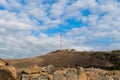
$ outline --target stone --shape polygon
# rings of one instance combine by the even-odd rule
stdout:
[[[78,75],[79,79],[77,80],[89,80],[87,74],[81,66],[78,70]]]
[[[0,72],[0,80],[17,80],[15,78],[9,70],[1,69]]]
[[[46,67],[48,74],[53,74],[55,72],[56,68],[52,65],[49,65]]]
[[[0,66],[7,66],[8,64],[6,61],[0,58]]]
[[[40,71],[44,73],[45,72],[47,72],[46,67],[40,67]]]
[[[44,75],[43,75],[39,77],[32,80],[49,80],[48,76]]]
[[[35,65],[31,67],[24,70],[24,72],[28,74],[39,73],[40,71],[40,69],[38,65]]]
[[[53,80],[63,80],[63,78],[61,74],[54,74],[53,76]]]
[[[113,80],[120,80],[120,76],[116,75],[112,76]]]
[[[16,69],[14,67],[7,65],[5,66],[0,66],[0,76],[3,75],[4,75],[2,78],[6,76],[7,79],[9,75],[10,78],[13,78],[16,79],[17,77]],[[0,77],[0,79],[1,79],[1,78]],[[3,80],[4,80],[4,79],[3,78]],[[11,80],[12,79],[10,79],[10,80]]]
[[[100,77],[96,75],[96,76],[94,76],[94,78],[92,80],[100,80]],[[91,79],[90,79],[91,80]]]
[[[26,76],[22,76],[21,80],[30,80],[30,77]]]
[[[114,75],[119,75],[120,77],[120,71],[119,70],[115,70],[113,71]]]
[[[66,72],[65,76],[67,80],[78,80],[78,77],[76,71],[74,69],[70,69]]]
[[[99,80],[109,80],[109,78],[105,76],[99,76]]]

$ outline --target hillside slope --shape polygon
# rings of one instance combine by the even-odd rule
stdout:
[[[57,50],[49,53],[45,55],[32,58],[17,59],[9,60],[5,60],[13,66],[17,67],[18,68],[25,68],[35,65],[42,66],[46,66],[50,64],[51,64],[57,67],[75,67],[79,66],[86,67],[95,67],[100,68],[107,69],[117,64],[118,65],[120,65],[120,50],[108,51],[104,52],[100,51],[96,52],[91,51],[87,52],[86,51],[80,52],[82,51],[76,51],[72,49],[73,50]]]

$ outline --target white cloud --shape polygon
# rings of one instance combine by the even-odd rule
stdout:
[[[119,37],[120,33],[120,13],[119,8],[120,10],[120,4],[115,0],[100,0],[98,4],[95,0],[66,0],[55,0],[55,3],[49,4],[46,0],[46,4],[43,4],[44,1],[40,0],[26,0],[26,4],[24,5],[23,5],[16,0],[15,1],[9,0],[9,3],[5,0],[0,0],[0,5],[4,6],[6,10],[0,10],[0,56],[6,58],[6,57],[10,58],[25,57],[30,57],[39,55],[50,51],[53,50],[59,49],[59,34],[57,33],[52,36],[49,36],[49,32],[48,34],[43,33],[44,31],[45,30],[55,28],[61,28],[60,24],[65,25],[66,25],[66,20],[72,18],[73,18],[77,21],[81,20],[82,21],[84,25],[82,26],[74,26],[71,30],[67,30],[64,35],[63,33],[62,47],[65,48],[74,48],[78,50],[106,50],[119,49],[120,39]],[[83,10],[86,9],[90,10],[90,15],[86,16],[82,16],[81,10]],[[99,38],[108,38],[109,40],[106,39],[105,43],[100,43],[96,41]],[[39,32],[38,35],[33,35],[30,30],[35,30]],[[67,27],[71,26],[67,24],[68,26]],[[49,0],[47,1],[50,2]]]
[[[0,26],[1,26],[8,29],[15,30],[25,30],[32,27],[31,26],[31,25],[20,22],[16,21],[10,21],[0,20]],[[6,23],[7,23],[7,24],[6,25]]]
[[[118,43],[111,43],[107,48],[106,46],[105,50],[116,50],[120,48],[120,42],[116,42]]]
[[[51,7],[50,13],[51,13],[50,17],[55,18],[60,18],[61,16],[62,15],[63,15],[66,9],[65,9],[67,6],[68,0],[61,0],[57,1],[55,4],[54,3]]]
[[[7,4],[6,0],[1,0],[0,3],[0,5],[3,5]]]

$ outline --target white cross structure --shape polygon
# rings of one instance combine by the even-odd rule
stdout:
[[[59,46],[61,50],[62,48],[62,33],[60,33],[60,45]]]

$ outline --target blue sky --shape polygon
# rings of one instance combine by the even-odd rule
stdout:
[[[1,0],[0,3],[0,57],[3,58],[15,58],[32,57],[45,54],[50,51],[56,50],[60,48],[59,47],[60,33],[62,33],[62,49],[75,49],[81,51],[91,51],[91,50],[95,51],[102,50],[106,51],[107,50],[111,50],[120,49],[120,36],[119,38],[120,32],[120,0],[68,0]]]

